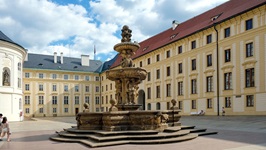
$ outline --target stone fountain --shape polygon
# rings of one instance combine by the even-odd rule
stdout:
[[[141,46],[135,42],[131,42],[131,31],[128,26],[124,25],[122,29],[122,38],[121,43],[116,44],[114,48],[122,58],[119,68],[106,71],[107,78],[115,82],[116,93],[115,98],[110,100],[111,107],[110,107],[108,112],[90,112],[88,109],[88,104],[84,104],[85,110],[77,114],[76,118],[77,122],[77,126],[73,127],[57,133],[57,136],[51,137],[52,140],[68,142],[79,142],[91,147],[106,146],[131,143],[132,144],[157,144],[173,142],[178,142],[196,138],[199,135],[191,133],[188,129],[192,129],[196,126],[189,128],[183,128],[187,130],[182,130],[181,124],[179,121],[181,115],[177,114],[181,111],[175,106],[177,102],[173,99],[171,102],[173,106],[168,110],[139,110],[141,105],[137,103],[139,84],[145,79],[147,74],[146,70],[133,66],[132,57]]]

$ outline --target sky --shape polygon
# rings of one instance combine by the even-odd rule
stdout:
[[[25,48],[30,53],[53,55],[54,52],[60,53],[63,52],[64,57],[74,57],[79,58],[83,55],[90,55],[90,59],[95,59],[103,61],[107,61],[113,58],[117,53],[112,47],[121,41],[121,28],[127,24],[132,31],[132,41],[140,42],[172,27],[172,21],[176,20],[181,23],[221,4],[228,0],[0,0],[0,30],[11,39]],[[94,58],[94,48],[97,52]]]

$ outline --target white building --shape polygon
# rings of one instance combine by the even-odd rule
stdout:
[[[20,116],[22,116],[23,110],[23,103],[22,98],[23,100],[22,84],[23,62],[25,58],[27,53],[25,49],[21,46],[10,39],[4,34],[0,31],[0,72],[1,70],[0,77],[0,113],[1,113],[8,118],[8,121],[19,121],[24,119]]]

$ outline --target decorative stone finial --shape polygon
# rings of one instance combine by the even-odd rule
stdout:
[[[114,111],[118,111],[118,109],[119,108],[115,107],[116,101],[115,99],[111,99],[110,101],[111,107],[109,108],[109,112]]]
[[[121,42],[131,42],[131,38],[132,34],[131,36],[132,29],[131,31],[127,25],[124,25],[121,31],[122,31],[121,35],[122,37]]]
[[[173,106],[173,108],[176,104],[177,103],[175,99],[172,99],[171,102]]]

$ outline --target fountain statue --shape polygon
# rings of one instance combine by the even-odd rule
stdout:
[[[118,103],[117,106],[118,110],[136,110],[142,105],[138,105],[136,101],[138,96],[138,91],[139,87],[138,85],[142,82],[140,81],[145,80],[147,74],[146,70],[143,69],[138,67],[138,68],[134,67],[133,62],[131,57],[132,57],[139,48],[141,46],[136,42],[132,43],[131,40],[131,31],[128,26],[124,25],[122,29],[122,36],[121,43],[115,44],[114,49],[119,53],[122,58],[122,60],[120,64],[122,68],[109,70],[106,73],[107,78],[113,81],[115,81],[116,95],[116,99]]]

